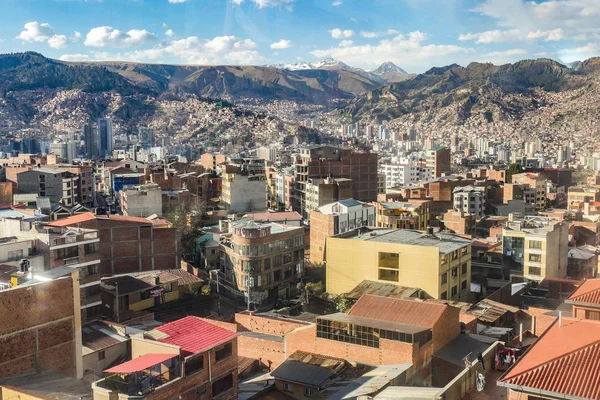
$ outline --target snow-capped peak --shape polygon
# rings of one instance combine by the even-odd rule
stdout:
[[[385,62],[378,67],[373,73],[377,75],[382,75],[386,73],[390,73],[394,72],[396,73],[407,74],[407,72],[393,63],[394,62],[387,61],[389,62]]]

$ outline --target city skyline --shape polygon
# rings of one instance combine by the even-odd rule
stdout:
[[[301,0],[76,0],[26,1],[6,0],[0,22],[0,53],[34,51],[65,61],[130,61],[175,64],[210,64],[255,65],[315,61],[330,57],[356,67],[373,68],[386,61],[391,61],[409,72],[420,73],[432,67],[456,63],[465,65],[472,61],[504,63],[525,59],[547,57],[567,63],[600,55],[600,29],[594,25],[600,10],[600,4],[591,0],[554,0],[539,2],[486,0],[448,1],[441,4],[431,1],[403,1],[381,0],[366,2],[351,0],[326,0],[309,2]]]

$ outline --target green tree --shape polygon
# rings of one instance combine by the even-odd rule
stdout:
[[[513,163],[507,168],[505,176],[506,176],[505,181],[507,183],[511,183],[512,181],[512,177],[514,174],[518,174],[523,172],[523,169],[520,164],[514,163]]]

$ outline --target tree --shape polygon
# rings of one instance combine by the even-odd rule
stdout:
[[[351,309],[355,302],[356,301],[347,298],[343,295],[341,295],[335,299],[335,302],[340,313],[341,312],[346,313]]]
[[[523,169],[520,164],[514,163],[513,163],[507,168],[505,176],[506,176],[505,181],[507,183],[511,183],[512,181],[512,176],[515,174],[519,174],[523,172]]]

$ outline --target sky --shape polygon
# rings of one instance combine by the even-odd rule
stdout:
[[[499,64],[534,58],[550,58],[567,63],[600,55],[600,0],[243,0],[0,0],[0,53],[34,51],[65,61],[132,61],[175,64],[202,64],[255,65],[318,61],[325,58],[334,58],[356,67],[375,68],[383,62],[391,61],[409,72],[420,73],[432,67],[456,63],[464,66],[473,61]]]

